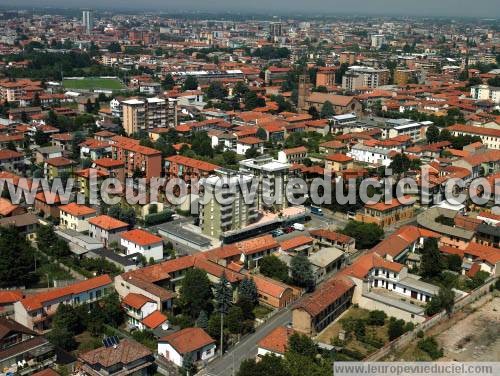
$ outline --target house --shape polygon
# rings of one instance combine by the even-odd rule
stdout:
[[[109,158],[102,158],[93,161],[92,168],[107,173],[110,178],[118,179],[123,185],[125,179],[125,175],[124,162],[116,160]]]
[[[96,210],[87,206],[74,203],[70,203],[59,207],[60,213],[60,224],[68,229],[72,229],[79,232],[84,232],[89,230],[89,225],[88,220],[91,218],[96,216]]]
[[[38,164],[44,163],[47,159],[62,157],[62,150],[60,147],[56,146],[48,146],[46,147],[38,147],[35,151],[35,162]]]
[[[337,153],[335,154],[331,154],[326,156],[325,161],[325,169],[336,172],[340,172],[348,169],[352,169],[354,165],[353,158],[348,156],[344,154]]]
[[[109,216],[105,215],[101,215],[89,219],[89,232],[90,236],[98,240],[106,247],[110,246],[110,244],[115,242],[120,245],[120,234],[128,230],[129,224],[126,223]]]
[[[471,242],[463,252],[464,253],[464,257],[462,266],[465,272],[471,277],[473,277],[470,272],[476,269],[475,272],[480,270],[486,272],[492,276],[500,276],[500,250],[497,248],[473,242]]]
[[[354,293],[355,285],[350,279],[342,277],[335,276],[326,281],[317,289],[311,294],[300,299],[294,307],[292,311],[292,317],[293,329],[298,332],[308,335],[313,335],[321,331],[350,307]]]
[[[187,181],[192,178],[194,179],[198,179],[202,177],[207,177],[220,167],[210,163],[187,157],[179,155],[176,155],[165,158],[165,169],[167,178],[181,178]]]
[[[138,329],[143,330],[147,328],[143,323],[145,319],[155,312],[159,312],[158,310],[159,308],[156,302],[149,298],[141,294],[133,293],[128,293],[122,300],[122,305],[126,314],[128,317],[128,321],[129,327]]]
[[[51,327],[52,318],[56,312],[59,304],[64,304],[79,305],[86,304],[90,305],[98,301],[109,293],[112,288],[112,280],[108,274],[103,275],[75,283],[64,287],[56,288],[30,295],[14,304],[14,315],[15,321],[29,328],[38,332],[43,332]]]
[[[0,217],[8,217],[20,215],[26,212],[25,208],[19,205],[14,205],[10,200],[6,198],[0,197]]]
[[[40,192],[35,195],[35,201],[34,206],[36,211],[45,217],[59,218],[60,212],[59,207],[61,204],[61,197],[57,194],[51,194],[48,190],[46,193]]]
[[[3,170],[21,170],[24,165],[24,154],[19,152],[7,149],[2,149],[0,152],[0,168]]]
[[[282,163],[297,164],[302,164],[307,157],[307,147],[303,146],[293,148],[285,149],[278,152],[278,156],[277,160]]]
[[[309,255],[312,250],[313,246],[314,239],[312,237],[304,235],[299,235],[294,237],[284,240],[280,242],[280,247],[281,251],[294,254],[298,254]]]
[[[310,230],[308,234],[321,244],[337,248],[349,253],[355,251],[355,239],[346,235],[329,230],[325,229],[319,229],[315,230]]]
[[[289,339],[291,335],[295,332],[292,328],[288,328],[283,326],[278,326],[267,334],[266,336],[259,341],[257,345],[258,349],[257,354],[258,357],[262,357],[266,355],[273,355],[283,357],[287,348]]]
[[[80,354],[78,359],[81,364],[81,369],[85,375],[96,376],[108,376],[114,374],[122,376],[133,375],[138,375],[147,376],[153,374],[152,367],[154,363],[155,359],[152,351],[145,346],[131,339],[125,338],[120,340],[117,345],[111,346],[105,346]]]
[[[56,356],[54,346],[46,339],[27,327],[13,320],[5,318],[0,318],[0,369],[3,375],[13,374],[18,374],[27,375],[51,366],[56,362]]]
[[[366,204],[364,208],[364,213],[356,213],[356,220],[358,221],[368,223],[374,223],[383,228],[393,225],[398,222],[413,217],[414,210],[412,204],[405,202],[400,202],[397,198],[393,198],[389,203],[381,202],[373,204]],[[407,201],[410,197],[405,197],[405,201]]]
[[[133,230],[125,232],[120,235],[121,239],[121,246],[126,249],[126,254],[130,255],[138,253],[145,257],[148,260],[153,259],[156,261],[163,259],[163,242],[161,237],[152,234],[142,229],[133,229]]]
[[[344,253],[342,250],[332,247],[325,247],[310,255],[308,258],[313,270],[316,285],[326,278],[327,278],[330,273],[340,270],[343,264],[344,257]]]
[[[194,328],[186,328],[161,338],[158,342],[158,354],[181,368],[182,366],[185,355],[191,354],[192,358],[194,362],[207,361],[215,356],[215,348],[216,350],[215,340],[210,337],[202,328],[192,327]]]
[[[264,276],[256,274],[251,276],[255,283],[257,290],[259,302],[264,305],[277,309],[283,308],[289,305],[294,299],[293,289],[288,285]]]
[[[75,163],[75,162],[69,159],[62,157],[53,157],[55,158],[50,158],[45,161],[44,170],[44,175],[47,180],[51,181],[56,178],[60,178],[63,182],[65,178],[71,177]]]
[[[265,141],[257,137],[249,136],[251,137],[247,137],[243,138],[237,140],[236,145],[236,153],[239,155],[245,155],[248,150],[253,149],[262,154],[264,150],[264,145]]]
[[[17,215],[4,218],[0,218],[0,226],[14,226],[20,234],[22,234],[32,241],[35,237],[36,231],[39,223],[38,218],[35,214],[31,213],[25,213],[23,214]]]
[[[13,304],[18,301],[24,298],[25,296],[21,290],[0,290],[0,317],[9,316],[13,314]]]

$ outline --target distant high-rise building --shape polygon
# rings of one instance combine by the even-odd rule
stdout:
[[[282,23],[280,22],[271,22],[270,25],[270,34],[272,38],[280,37],[283,35],[282,30]]]
[[[94,25],[93,12],[90,10],[84,10],[82,13],[82,23],[85,28],[87,34],[91,34],[90,33],[92,30]]]

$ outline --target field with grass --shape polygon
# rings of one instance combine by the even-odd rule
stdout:
[[[68,89],[81,90],[93,90],[97,89],[110,90],[120,90],[125,88],[124,84],[117,78],[86,77],[81,78],[76,78],[64,79],[62,84],[64,88]]]

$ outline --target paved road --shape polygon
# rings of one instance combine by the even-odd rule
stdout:
[[[238,371],[241,361],[248,358],[255,358],[257,354],[257,343],[276,327],[285,325],[292,320],[291,308],[287,307],[286,309],[282,310],[261,326],[255,332],[241,340],[237,345],[227,352],[226,352],[222,358],[218,358],[210,363],[206,368],[199,373],[200,375],[215,376],[232,376]]]

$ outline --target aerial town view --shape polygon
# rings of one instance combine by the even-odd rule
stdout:
[[[350,0],[229,1],[169,0],[118,1],[0,0],[0,376],[371,376],[500,375],[500,0]]]

